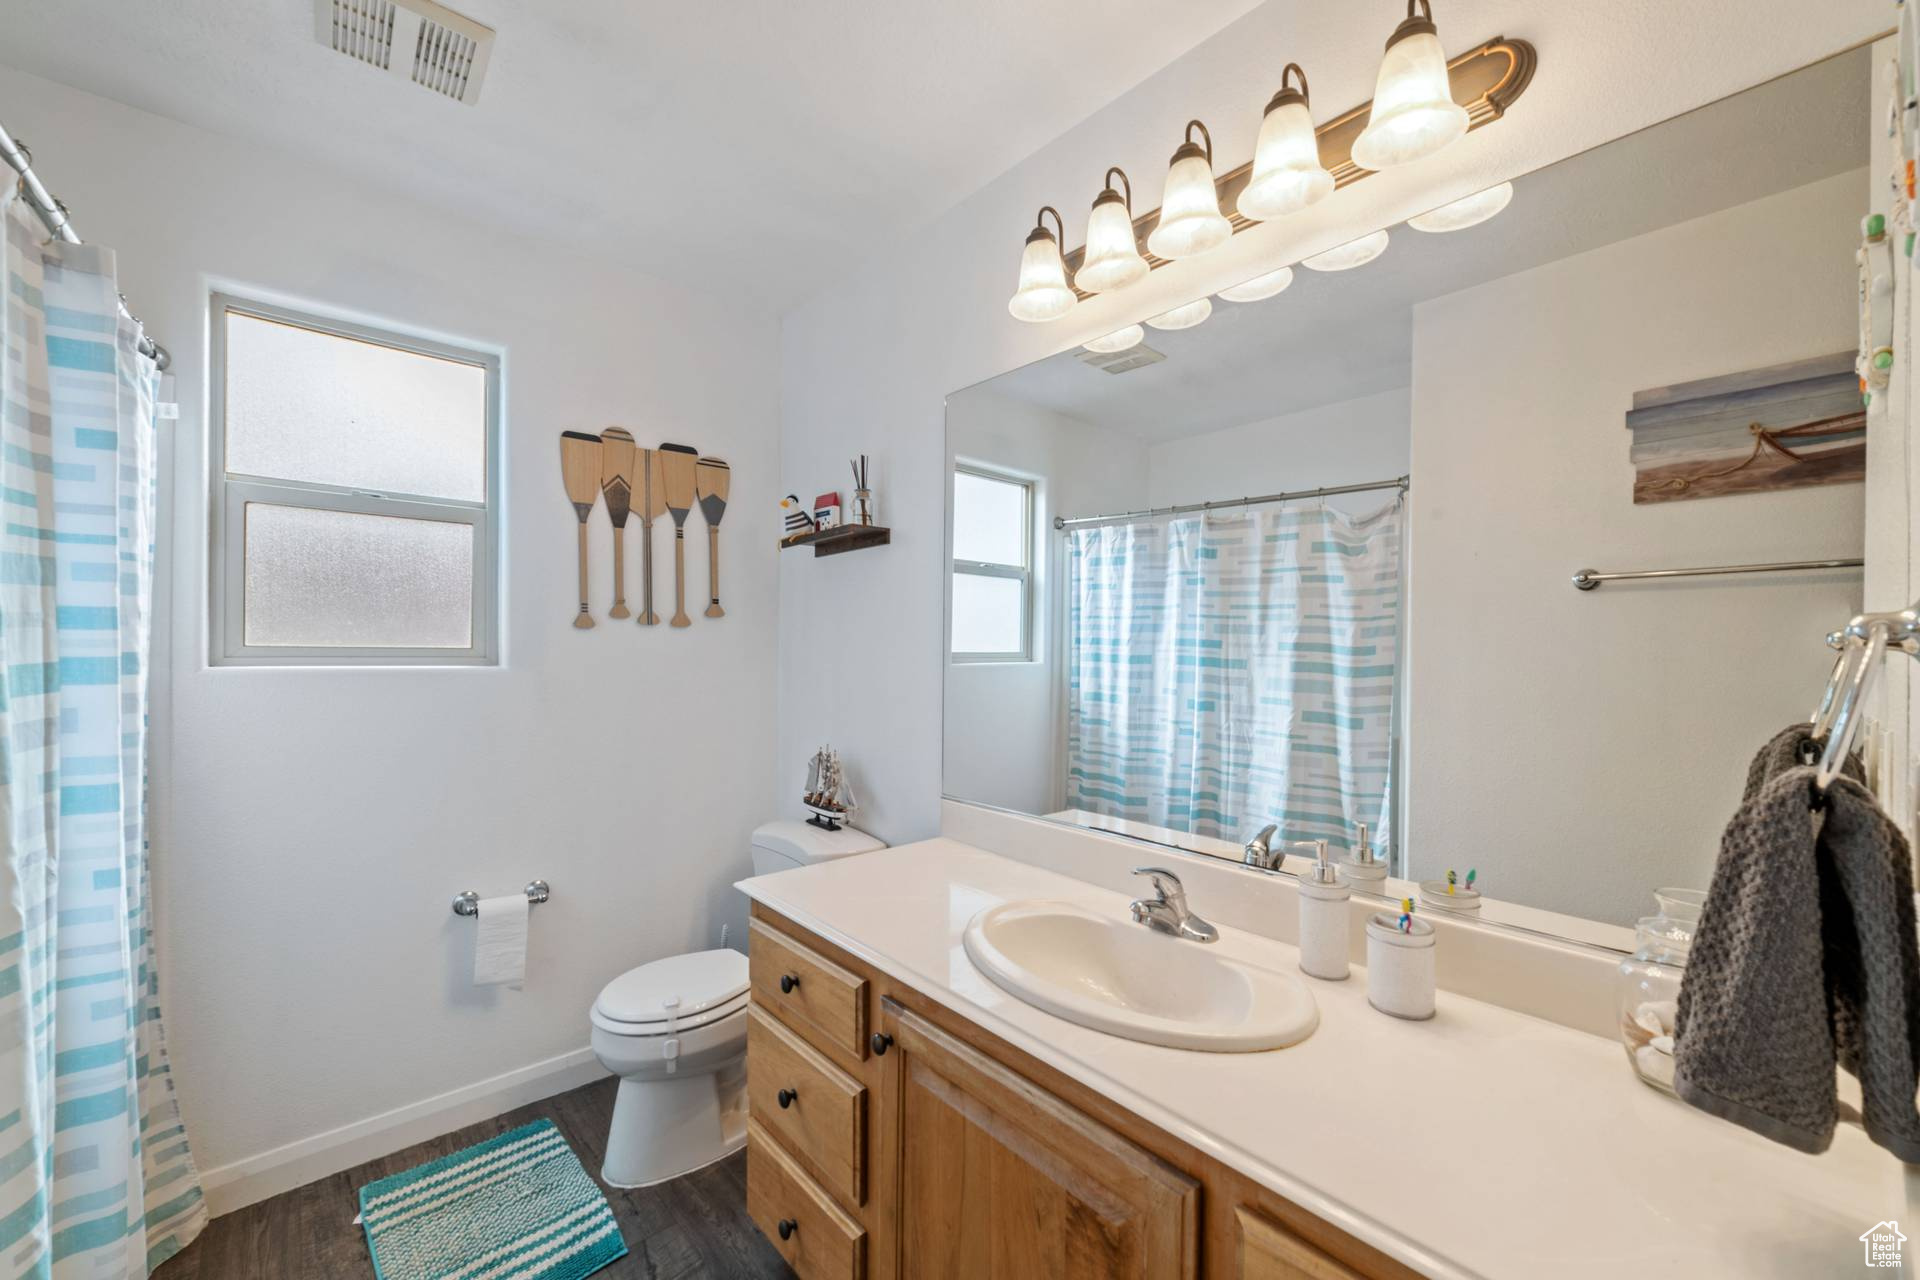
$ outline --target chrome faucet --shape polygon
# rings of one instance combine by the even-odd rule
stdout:
[[[1277,830],[1277,824],[1269,824],[1245,843],[1243,857],[1244,864],[1266,870],[1274,870],[1280,866],[1285,854],[1271,850],[1270,843]]]
[[[1218,933],[1215,927],[1189,910],[1182,882],[1171,870],[1155,867],[1136,867],[1133,874],[1150,876],[1157,895],[1152,899],[1135,900],[1130,905],[1130,912],[1135,922],[1169,935],[1203,943],[1217,942]]]

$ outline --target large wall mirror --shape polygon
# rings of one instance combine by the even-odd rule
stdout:
[[[1479,918],[1630,949],[1632,924],[1663,886],[1704,888],[1751,758],[1765,740],[1810,712],[1833,662],[1822,638],[1861,608],[1867,442],[1853,366],[1858,336],[1856,253],[1869,200],[1871,52],[1859,49],[1512,181],[1510,203],[1489,219],[1451,231],[1390,227],[1382,254],[1346,271],[1296,263],[1283,291],[1269,281],[1209,298],[1202,322],[1074,349],[953,394],[947,403],[952,561],[943,784],[948,796],[1240,861],[1246,841],[1273,824],[1272,842],[1327,840],[1336,859],[1351,856],[1362,823],[1391,874],[1382,891],[1474,872]],[[1580,591],[1575,574],[1825,561],[1848,565],[1607,582]]]

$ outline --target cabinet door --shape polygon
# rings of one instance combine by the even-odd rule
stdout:
[[[881,1033],[893,1037],[881,1057],[880,1113],[875,1161],[884,1234],[877,1241],[876,1273],[901,1280],[974,1280],[1046,1277],[1050,1280],[1169,1280],[1197,1275],[1199,1186],[1196,1182],[1130,1141],[888,999],[881,1004]]]

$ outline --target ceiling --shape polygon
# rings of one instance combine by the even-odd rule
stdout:
[[[1167,356],[1164,362],[1112,375],[1064,352],[980,385],[1001,395],[1155,442],[1177,439],[1407,386],[1411,378],[1413,305],[1464,288],[1868,165],[1871,57],[1863,47],[1517,179],[1513,203],[1492,221],[1462,232],[1435,236],[1395,226],[1385,255],[1354,271],[1325,274],[1298,268],[1289,290],[1262,302],[1239,305],[1215,299],[1213,315],[1196,329],[1147,332],[1147,345]]]
[[[531,237],[570,242],[672,281],[700,288],[726,287],[777,309],[828,278],[837,254],[866,251],[875,226],[909,226],[940,213],[1258,4],[1258,0],[968,0],[666,2],[656,0],[450,0],[449,6],[498,32],[478,103],[455,104],[338,55],[315,41],[312,0],[64,0],[8,6],[0,62],[214,132],[258,140],[432,206]],[[57,159],[45,158],[46,179],[58,189]]]

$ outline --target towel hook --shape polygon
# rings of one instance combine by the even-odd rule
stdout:
[[[478,917],[480,897],[476,890],[468,890],[454,896],[452,900],[452,911],[456,916]],[[534,879],[525,886],[524,893],[530,905],[536,905],[547,902],[550,896],[550,886],[544,879]]]

